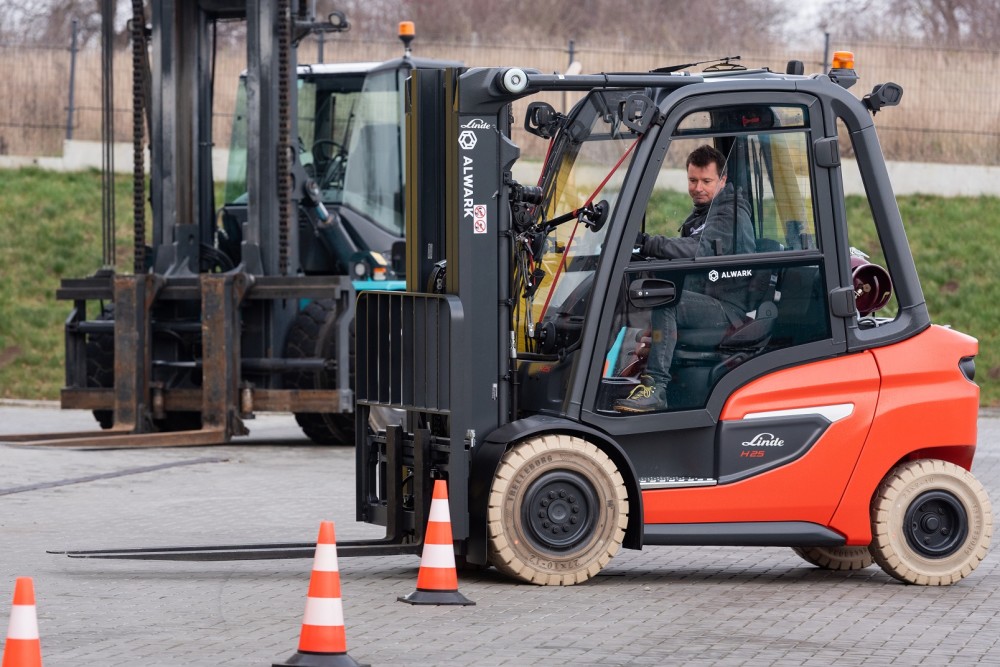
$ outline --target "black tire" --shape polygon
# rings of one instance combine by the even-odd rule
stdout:
[[[290,328],[286,339],[285,356],[290,359],[319,357],[325,359],[336,358],[338,346],[336,321],[338,314],[336,302],[330,299],[312,301],[296,318]],[[353,446],[355,433],[354,412],[342,413],[296,413],[295,417],[306,436],[318,444]],[[285,376],[285,387],[297,389],[338,389],[334,372],[291,372]],[[354,329],[351,325],[349,340],[349,375],[352,387],[354,377],[355,355]]]
[[[844,571],[852,571],[867,568],[873,563],[873,559],[867,546],[844,546],[842,547],[793,547],[793,551],[807,562],[822,569]]]
[[[932,459],[922,459],[897,466],[886,476],[872,501],[871,512],[873,540],[870,546],[872,557],[886,573],[903,582],[921,585],[950,585],[970,574],[986,555],[992,535],[992,513],[990,501],[983,486],[969,471],[948,462]]]
[[[608,456],[591,443],[568,435],[549,435],[520,442],[503,456],[492,484],[488,507],[490,563],[505,574],[526,582],[544,585],[569,585],[583,582],[597,574],[620,549],[627,524],[629,507],[626,488],[621,474]]]

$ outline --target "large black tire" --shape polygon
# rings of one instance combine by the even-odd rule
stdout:
[[[852,571],[867,568],[873,563],[873,559],[867,546],[844,546],[842,547],[793,547],[793,551],[807,562],[820,568],[829,570]]]
[[[503,456],[492,485],[488,506],[490,563],[503,573],[526,582],[544,585],[569,585],[583,582],[597,574],[620,549],[627,524],[629,508],[626,488],[621,474],[608,456],[591,443],[568,435],[548,435],[520,442]]]
[[[886,573],[903,582],[922,585],[950,585],[970,574],[986,555],[992,535],[992,513],[990,501],[983,486],[970,472],[951,463],[934,459],[922,459],[897,466],[886,477],[872,500],[871,513],[873,540],[870,546],[872,557]]]
[[[336,302],[330,299],[312,301],[296,318],[290,328],[286,341],[285,356],[290,359],[318,357],[328,359],[337,357],[338,342],[336,321],[338,314]],[[353,446],[355,433],[354,412],[344,413],[296,413],[295,418],[305,434],[317,444]],[[299,372],[286,374],[285,387],[299,389],[338,389],[334,372],[319,372]],[[354,329],[351,325],[349,340],[349,370],[350,382],[353,387],[355,359]]]

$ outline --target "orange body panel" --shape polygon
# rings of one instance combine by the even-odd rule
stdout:
[[[876,488],[888,471],[900,461],[930,456],[970,468],[976,443],[979,390],[958,368],[959,359],[977,354],[978,342],[972,337],[934,325],[918,335],[894,345],[778,371],[750,383],[733,394],[722,411],[721,420],[741,420],[747,413],[851,403],[855,409],[850,416],[835,422],[804,456],[783,466],[739,482],[719,486],[643,491],[645,524],[674,523],[805,521],[827,526],[845,536],[849,545],[865,545],[871,541],[869,506]]]
[[[971,465],[977,439],[979,387],[964,377],[958,366],[959,359],[977,354],[979,344],[974,338],[944,327],[933,326],[916,336],[901,343],[871,351],[878,365],[882,378],[882,389],[874,421],[863,452],[830,527],[846,535],[849,544],[862,545],[870,542],[869,503],[883,476],[900,461],[930,456],[948,461],[968,469]]]
[[[643,491],[645,523],[671,523],[804,521],[827,525],[840,502],[866,439],[876,407],[879,391],[879,370],[871,353],[863,352],[778,371],[758,379],[734,392],[722,411],[722,420],[740,420],[748,413],[852,403],[855,409],[851,415],[834,423],[804,456],[785,465],[748,479],[719,486]]]

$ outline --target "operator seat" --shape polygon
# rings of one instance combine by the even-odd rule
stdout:
[[[749,302],[752,309],[742,323],[725,329],[713,328],[679,328],[677,345],[674,352],[672,371],[674,377],[685,374],[685,367],[707,367],[709,372],[704,379],[708,387],[715,384],[719,377],[762,351],[768,344],[778,313],[775,297],[779,275],[776,269],[765,268],[754,270],[748,284]],[[783,251],[783,247],[779,242],[762,237],[756,241],[756,253]]]

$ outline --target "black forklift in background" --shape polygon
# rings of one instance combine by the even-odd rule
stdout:
[[[858,100],[848,90],[857,80],[852,54],[838,52],[829,73],[806,75],[801,63],[791,61],[785,73],[743,68],[727,58],[697,74],[670,67],[648,73],[553,75],[513,67],[414,71],[410,76],[407,113],[407,197],[427,205],[407,207],[407,291],[363,291],[356,305],[356,395],[357,519],[387,528],[384,540],[338,543],[341,556],[419,552],[434,479],[447,479],[454,549],[461,563],[492,566],[516,580],[545,585],[572,585],[593,578],[623,546],[716,545],[789,547],[816,567],[853,571],[876,563],[893,578],[919,585],[950,585],[971,574],[986,555],[992,535],[991,501],[971,470],[977,442],[976,339],[931,323],[874,127],[873,115],[900,102],[902,88],[882,83]],[[752,235],[752,243],[707,243],[696,255],[669,259],[644,255],[641,234],[673,235],[692,204],[683,194],[687,155],[707,144],[724,156],[725,185],[742,204],[747,220],[718,221]],[[566,116],[542,101],[528,104],[524,127],[551,144],[537,183],[517,183],[512,173],[521,151],[511,140],[513,101],[547,91],[581,91],[583,98]],[[644,385],[658,317],[671,308],[678,322],[665,403],[644,412],[620,412],[615,403]],[[183,560],[312,557],[312,544],[288,544],[70,552],[70,556]],[[742,309],[722,325],[701,326],[676,312],[724,293],[741,295]],[[870,215],[848,220],[843,186],[844,154],[851,149],[867,193]],[[406,413],[400,423],[373,428],[370,412],[389,409]],[[856,249],[857,225],[869,225],[880,247]],[[437,99],[441,113],[426,115],[427,98]]]
[[[133,4],[134,89],[134,264],[131,275],[106,268],[87,278],[63,280],[56,296],[74,306],[65,324],[66,382],[60,396],[63,409],[91,409],[104,432],[1,437],[6,440],[66,445],[161,446],[221,443],[248,432],[244,421],[266,411],[291,412],[310,439],[323,444],[353,445],[353,319],[356,294],[367,289],[401,289],[405,286],[404,195],[404,87],[413,69],[453,67],[459,63],[419,58],[412,55],[413,23],[399,25],[405,55],[386,62],[297,65],[297,45],[315,32],[340,33],[351,27],[340,11],[318,20],[313,3],[278,0],[167,0]],[[215,26],[227,21],[246,21],[247,69],[240,78],[223,203],[217,202],[212,162]],[[144,125],[148,127],[151,169],[148,187],[144,170]],[[151,224],[145,221],[147,200],[151,203]],[[387,411],[376,424],[396,418]]]

